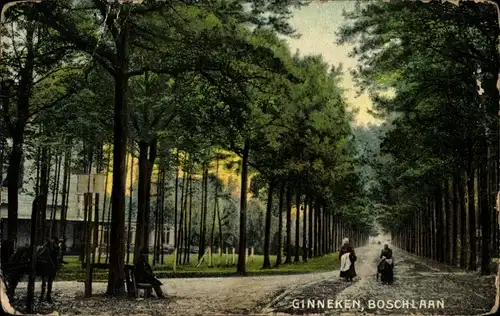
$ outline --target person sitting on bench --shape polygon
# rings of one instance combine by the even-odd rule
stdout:
[[[146,283],[152,285],[158,298],[164,298],[163,292],[161,288],[162,283],[154,275],[152,269],[148,262],[148,256],[146,251],[142,251],[135,265],[135,277],[137,283]]]

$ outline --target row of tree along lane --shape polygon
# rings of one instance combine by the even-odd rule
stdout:
[[[372,93],[378,114],[386,119],[387,123],[379,129],[374,128],[370,131],[383,139],[380,152],[372,157],[372,162],[379,175],[377,195],[379,220],[392,234],[394,245],[410,252],[463,268],[477,270],[479,262],[481,274],[490,274],[491,259],[498,256],[500,235],[496,217],[495,205],[499,179],[499,135],[497,78],[499,66],[498,45],[499,28],[496,9],[493,5],[464,2],[458,6],[448,3],[433,2],[429,3],[394,1],[390,3],[373,4],[357,10],[350,15],[354,23],[342,29],[342,42],[355,42],[357,46],[354,52],[362,64],[357,74],[360,85]]]
[[[241,4],[209,3],[203,6],[180,1],[174,3],[145,1],[141,4],[120,4],[109,1],[53,1],[32,5],[19,5],[7,14],[7,48],[2,59],[7,65],[7,80],[3,85],[1,174],[6,168],[9,205],[7,235],[10,242],[18,239],[18,185],[23,179],[20,170],[24,159],[34,161],[33,170],[27,170],[35,188],[24,188],[43,198],[34,216],[40,218],[36,243],[42,243],[46,236],[67,236],[66,219],[69,210],[74,174],[106,174],[104,193],[87,193],[83,199],[86,227],[83,232],[86,241],[81,263],[109,262],[108,295],[124,294],[125,262],[132,262],[142,250],[153,251],[154,264],[164,264],[165,229],[173,227],[177,264],[188,263],[191,246],[198,246],[200,259],[208,246],[222,248],[238,246],[238,273],[246,273],[246,248],[254,247],[265,255],[264,268],[271,267],[271,253],[277,254],[276,264],[296,262],[335,251],[341,238],[348,236],[359,246],[365,243],[372,228],[362,164],[351,125],[354,116],[348,110],[339,82],[341,73],[338,68],[331,68],[318,57],[295,57],[278,34],[294,35],[286,20],[290,10],[288,2],[249,1],[251,10]],[[48,198],[52,195],[51,205],[61,202],[60,220],[56,219],[55,207],[47,208]],[[238,185],[232,178],[234,171],[240,174]],[[282,247],[287,255],[283,262]]]

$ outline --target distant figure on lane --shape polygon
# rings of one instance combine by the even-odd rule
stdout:
[[[357,258],[354,249],[349,242],[349,238],[344,238],[342,248],[340,249],[339,256],[341,263],[340,273],[340,277],[345,278],[347,281],[352,282],[353,278],[356,277],[355,264]]]
[[[392,251],[393,250],[389,248],[388,244],[385,244],[380,256],[381,260],[379,264],[378,270],[381,276],[381,280],[383,283],[390,284],[393,282],[394,276],[393,270],[394,266]]]

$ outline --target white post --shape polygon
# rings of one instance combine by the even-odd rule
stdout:
[[[177,259],[176,261],[177,255],[177,248],[174,248],[173,259],[174,260],[173,263],[173,271],[175,274],[176,270],[176,263]]]
[[[232,251],[232,265],[236,264],[235,263],[235,256],[236,256],[235,252],[235,248],[233,246]]]
[[[226,266],[228,266],[229,262],[229,249],[230,248],[226,247],[226,253],[225,251],[226,255]]]

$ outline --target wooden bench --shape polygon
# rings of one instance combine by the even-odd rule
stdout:
[[[127,271],[126,275],[128,287],[128,290],[129,296],[138,298],[139,296],[139,290],[143,290],[144,294],[144,298],[147,298],[152,296],[153,285],[149,283],[140,283],[136,282],[135,271],[135,267],[132,265],[126,265],[126,269]]]
[[[134,285],[134,281],[135,277],[131,273],[134,269],[133,265],[127,264],[126,263],[125,267],[126,289],[129,296],[130,297],[135,297],[136,295],[136,286]],[[108,263],[91,263],[91,268],[94,269],[109,270],[110,268],[110,264]],[[83,269],[86,269],[86,264],[85,261],[82,265]]]
[[[144,290],[144,297],[151,297],[152,295],[153,285],[148,283],[140,283],[136,282],[135,271],[134,265],[126,264],[125,267],[126,288],[129,297],[139,297],[139,290]],[[111,264],[107,263],[92,263],[91,266],[92,269],[98,269],[109,270]],[[81,265],[86,269],[86,262]]]

